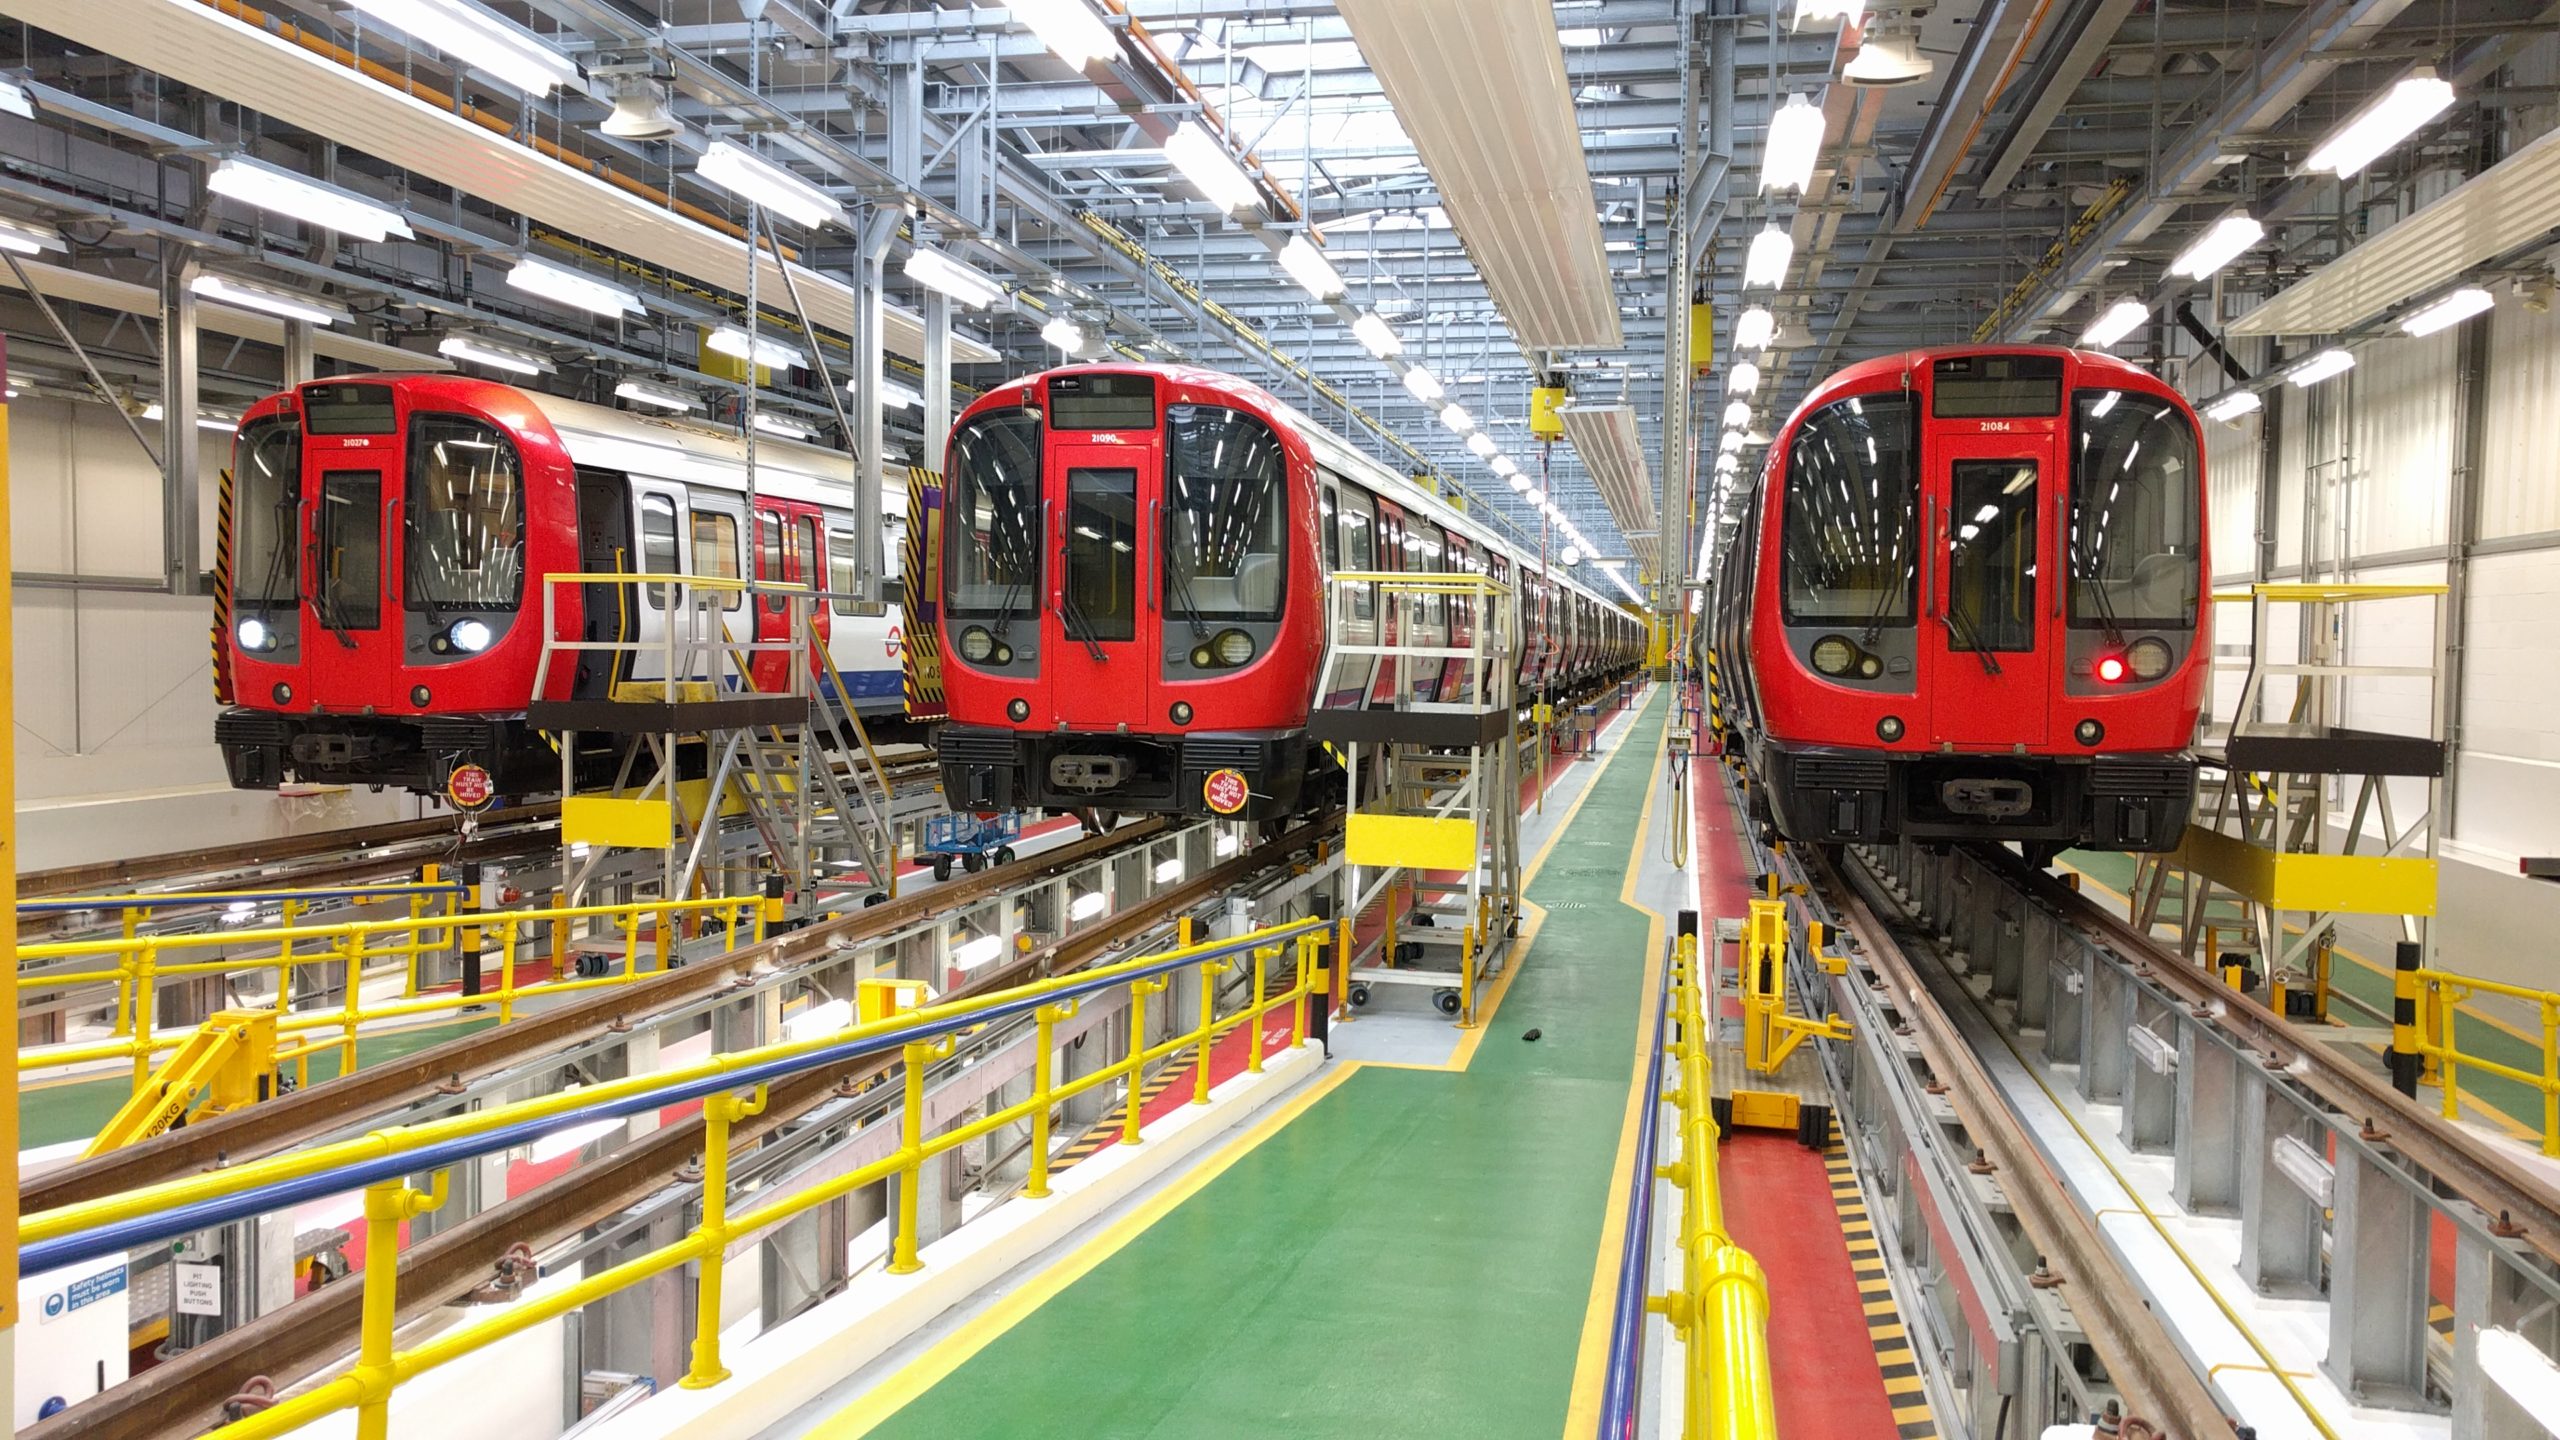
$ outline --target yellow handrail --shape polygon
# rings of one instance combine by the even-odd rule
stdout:
[[[2414,976],[2420,1002],[2415,1030],[2403,1029],[2398,1039],[2414,1038],[2409,1048],[2437,1069],[2442,1088],[2441,1111],[2447,1120],[2459,1120],[2459,1070],[2466,1066],[2537,1089],[2542,1099],[2541,1153],[2560,1158],[2560,993],[2468,976],[2428,966],[2400,973]],[[2534,1004],[2539,1015],[2541,1070],[2533,1073],[2460,1048],[2455,1020],[2457,1007],[2475,994],[2497,995]]]

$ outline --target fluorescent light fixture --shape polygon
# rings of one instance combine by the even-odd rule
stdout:
[[[1793,252],[1792,237],[1784,228],[1772,223],[1752,238],[1746,256],[1743,283],[1746,288],[1778,286],[1782,283]]]
[[[2264,226],[2244,211],[2234,211],[2223,216],[2176,255],[2169,266],[2174,273],[2196,280],[2209,278],[2264,237]]]
[[[244,281],[215,272],[201,272],[190,287],[199,298],[314,324],[335,324],[349,317],[344,309],[304,294]]]
[[[504,280],[509,287],[576,309],[604,316],[637,315],[644,309],[637,294],[581,272],[529,256],[516,262],[507,272]]]
[[[1071,920],[1088,920],[1102,914],[1108,901],[1101,891],[1089,891],[1077,895],[1070,904],[1069,915]]]
[[[1545,490],[1534,487],[1525,492],[1528,503],[1535,509],[1543,509],[1546,498]]]
[[[1864,0],[1797,0],[1793,26],[1800,28],[1809,22],[1843,22],[1853,25],[1863,26],[1866,14]]]
[[[1515,476],[1519,473],[1517,464],[1506,455],[1495,455],[1490,462],[1490,468],[1495,474],[1508,477]]]
[[[1068,317],[1060,316],[1051,319],[1042,327],[1041,336],[1045,343],[1070,355],[1078,354],[1089,342],[1090,338],[1084,329]]]
[[[2284,371],[2285,378],[2296,388],[2305,389],[2352,369],[2356,362],[2352,353],[2340,348],[2332,348],[2318,353]]]
[[[199,410],[196,419],[197,426],[203,429],[226,432],[236,430],[239,422],[238,417],[225,415],[219,412]],[[155,402],[145,406],[139,418],[145,421],[157,422],[163,419],[165,411],[161,403]]]
[[[1735,364],[1728,377],[1728,393],[1736,395],[1749,395],[1756,392],[1761,378],[1761,372],[1757,364],[1747,361]]]
[[[2118,300],[2099,314],[2080,335],[2078,344],[2085,347],[2103,349],[2110,347],[2135,331],[2149,318],[2150,308],[2139,300],[2128,297]]]
[[[1509,486],[1517,493],[1525,493],[1531,489],[1532,483],[1527,476],[1516,471],[1508,475]]]
[[[2324,1155],[2297,1137],[2284,1134],[2270,1144],[2270,1156],[2276,1169],[2308,1197],[2324,1209],[2332,1204],[2334,1196],[2334,1170]]]
[[[1403,346],[1401,340],[1384,320],[1373,312],[1361,314],[1352,324],[1352,333],[1374,358],[1387,359],[1401,353]]]
[[[1575,547],[1568,546],[1563,550],[1560,558],[1563,564],[1569,567],[1579,564],[1582,557],[1579,551]]]
[[[1744,436],[1738,430],[1726,430],[1719,440],[1719,452],[1726,454],[1738,453],[1743,447]]]
[[[1738,455],[1727,452],[1718,454],[1714,467],[1715,472],[1720,475],[1729,475],[1737,472],[1739,467]]]
[[[796,348],[758,335],[751,335],[744,328],[732,325],[721,325],[709,332],[704,341],[706,346],[717,353],[743,360],[750,359],[760,367],[799,369],[808,367],[808,358]]]
[[[392,236],[411,238],[415,233],[397,210],[325,183],[235,155],[219,162],[207,178],[206,189],[266,211],[299,220],[357,239],[378,242]]]
[[[1182,861],[1177,857],[1160,861],[1153,869],[1153,880],[1160,885],[1180,880],[1183,868]]]
[[[1480,431],[1468,436],[1466,447],[1480,459],[1490,460],[1495,454],[1498,447],[1495,441],[1488,435]]]
[[[1239,851],[1240,840],[1234,831],[1222,829],[1215,834],[1212,844],[1213,854],[1219,858],[1231,857]]]
[[[457,334],[446,337],[438,343],[438,353],[456,360],[527,376],[534,376],[552,372],[557,367],[545,356],[536,352],[473,335]]]
[[[1006,9],[1063,60],[1079,70],[1120,53],[1111,31],[1084,0],[1006,0]]]
[[[34,110],[31,95],[20,82],[0,76],[0,112],[15,115],[22,118],[34,119]]]
[[[23,255],[35,255],[46,251],[63,252],[66,246],[52,230],[21,222],[0,219],[0,250]]]
[[[1321,251],[1303,234],[1291,236],[1277,256],[1282,269],[1315,299],[1328,300],[1342,295],[1346,288],[1343,278]]]
[[[853,1022],[854,1008],[848,1000],[834,999],[807,1007],[783,1020],[784,1038],[788,1041],[797,1041],[831,1033],[849,1027]]]
[[[983,309],[1004,300],[1006,291],[998,281],[935,250],[919,248],[910,253],[901,268],[909,278],[926,287],[948,296],[970,308]]]
[[[1802,192],[1808,187],[1825,134],[1825,117],[1802,93],[1792,94],[1771,119],[1765,140],[1760,190],[1789,189]]]
[[[2560,1434],[2560,1369],[2550,1357],[2514,1331],[2498,1327],[2484,1327],[2477,1332],[2477,1357],[2480,1369],[2547,1433]]]
[[[984,935],[962,943],[953,950],[953,958],[958,967],[964,970],[976,969],[998,958],[1003,953],[1003,941],[999,935]]]
[[[2261,409],[2264,401],[2257,392],[2245,389],[2235,389],[2208,399],[2199,408],[2207,418],[2226,424],[2236,424],[2241,417]]]
[[[1756,305],[1747,308],[1738,316],[1732,344],[1736,350],[1767,350],[1775,338],[1775,324],[1773,314],[1765,308]]]
[[[1727,428],[1738,429],[1747,425],[1752,415],[1752,408],[1747,401],[1736,399],[1727,406],[1723,416],[1723,423]]]
[[[352,0],[353,7],[440,51],[446,57],[504,81],[538,98],[578,79],[578,67],[531,32],[467,0]]]
[[[2430,70],[2423,69],[2401,80],[2362,109],[2337,132],[2313,151],[2304,168],[2311,171],[2326,171],[2343,179],[2354,175],[2448,109],[2456,98],[2453,86]]]
[[[1457,434],[1465,435],[1476,430],[1476,423],[1468,411],[1456,403],[1450,403],[1440,411],[1439,418],[1446,428]]]
[[[753,414],[751,424],[756,430],[782,438],[803,441],[813,439],[816,433],[813,427],[760,409]]]
[[[1259,203],[1259,189],[1222,142],[1195,121],[1185,120],[1175,130],[1164,146],[1168,160],[1216,207],[1229,214]]]
[[[843,207],[816,185],[732,142],[724,140],[714,142],[695,163],[695,176],[808,228],[830,223],[844,225],[849,223]]]
[[[884,377],[881,383],[881,404],[888,407],[906,409],[916,409],[921,407],[924,399],[921,391],[891,378]],[[849,392],[854,388],[850,381],[846,387]]]
[[[1426,404],[1436,404],[1445,398],[1445,391],[1439,380],[1426,367],[1417,364],[1406,370],[1403,376],[1403,382],[1410,393]]]
[[[2400,323],[2404,333],[2413,337],[2430,335],[2487,311],[2494,307],[2494,298],[2488,290],[2477,287],[2467,287],[2455,291],[2441,299],[2405,317]]]
[[[638,380],[628,380],[618,384],[615,392],[618,397],[635,403],[678,412],[696,411],[704,408],[701,402],[686,392]]]

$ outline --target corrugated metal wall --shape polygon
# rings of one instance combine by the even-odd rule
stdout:
[[[2348,447],[2339,473],[2347,512],[2348,556],[2378,555],[2443,544],[2458,422],[2455,370],[2457,331],[2416,339],[2403,338],[2365,348],[2360,357],[2344,418]]]
[[[2480,534],[2486,539],[2560,531],[2560,306],[2537,314],[2512,293],[2483,322],[2491,327]]]

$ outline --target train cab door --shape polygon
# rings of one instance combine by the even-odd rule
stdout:
[[[823,592],[829,588],[821,511],[809,506],[794,506],[787,513],[786,568],[792,583],[806,586],[811,592]],[[809,660],[813,680],[823,693],[828,683],[826,658],[821,654],[832,642],[833,607],[825,598],[811,599],[806,610],[813,630]]]
[[[777,503],[759,501],[753,508],[752,580],[758,591],[749,601],[751,634],[756,643],[776,648],[755,652],[749,667],[754,686],[759,692],[776,693],[789,689],[789,658],[782,648],[789,641],[790,599],[779,587],[793,583],[790,559],[790,519]]]
[[[2049,608],[2039,602],[2040,587],[2052,583],[2052,566],[2043,552],[2049,527],[2042,520],[2045,491],[2057,482],[2037,437],[2013,433],[1941,434],[1924,457],[1924,555],[1928,557],[1920,648],[1921,680],[1931,699],[1931,739],[1961,747],[2047,743],[2050,675],[2036,655]]]
[[[1049,472],[1055,479],[1049,511],[1052,589],[1042,622],[1041,653],[1053,714],[1071,728],[1109,730],[1120,724],[1153,726],[1159,722],[1156,642],[1161,606],[1155,600],[1162,521],[1157,492],[1161,467],[1150,450],[1122,444],[1094,444],[1060,440],[1051,446]],[[1141,524],[1141,514],[1154,514],[1156,523]]]
[[[306,460],[306,474],[316,474],[306,512],[304,624],[309,700],[318,711],[354,712],[376,705],[382,685],[403,663],[396,597],[390,585],[390,535],[398,533],[402,495],[397,473],[378,451],[320,452]]]
[[[632,525],[630,483],[625,475],[581,469],[577,474],[579,569],[588,574],[635,571]],[[600,582],[580,586],[583,614],[579,638],[591,645],[630,643],[638,635],[637,597],[631,584]],[[631,652],[582,650],[573,683],[573,696],[583,699],[608,699],[616,686],[630,675]]]

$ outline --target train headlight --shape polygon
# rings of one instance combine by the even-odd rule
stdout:
[[[1833,635],[1823,637],[1814,644],[1810,653],[1813,666],[1819,673],[1830,676],[1846,676],[1855,667],[1859,657],[1857,647],[1844,637]]]
[[[414,705],[423,708],[430,704],[432,698],[430,688],[424,685],[416,685],[409,694]]]
[[[1243,630],[1229,629],[1218,634],[1211,643],[1218,663],[1230,667],[1242,666],[1253,657],[1255,648],[1252,638]]]
[[[271,695],[274,702],[280,704],[289,703],[293,697],[293,691],[290,684],[279,682],[271,687]]]
[[[2127,660],[2122,654],[2108,654],[2100,657],[2094,664],[2095,677],[2102,682],[2111,684],[2120,683],[2127,678],[2129,671]]]
[[[2167,642],[2156,637],[2148,637],[2138,641],[2129,648],[2125,657],[2134,678],[2143,681],[2155,681],[2167,673],[2173,661],[2173,652]]]
[[[262,652],[273,649],[276,643],[276,636],[272,628],[261,619],[253,616],[241,620],[236,628],[236,637],[239,644],[245,651]]]
[[[959,648],[963,658],[973,663],[984,663],[990,660],[995,650],[995,641],[990,632],[983,628],[974,626],[965,630],[961,636]]]
[[[1018,723],[1028,720],[1030,713],[1030,707],[1026,699],[1016,698],[1008,703],[1007,712],[1009,718]]]
[[[2101,723],[2094,719],[2084,719],[2075,726],[2075,737],[2083,746],[2095,746],[2104,738],[2104,729]]]
[[[1904,732],[1904,723],[1897,717],[1888,715],[1878,721],[1874,731],[1879,739],[1889,743],[1900,740]]]
[[[1169,715],[1175,725],[1188,725],[1194,716],[1194,708],[1187,702],[1176,702],[1170,708]]]
[[[993,658],[993,663],[999,666],[1010,665],[1014,658],[1014,652],[1009,645],[998,643]]]
[[[486,622],[473,618],[465,618],[456,621],[446,632],[454,649],[467,654],[477,654],[486,650],[494,638],[492,629]]]

